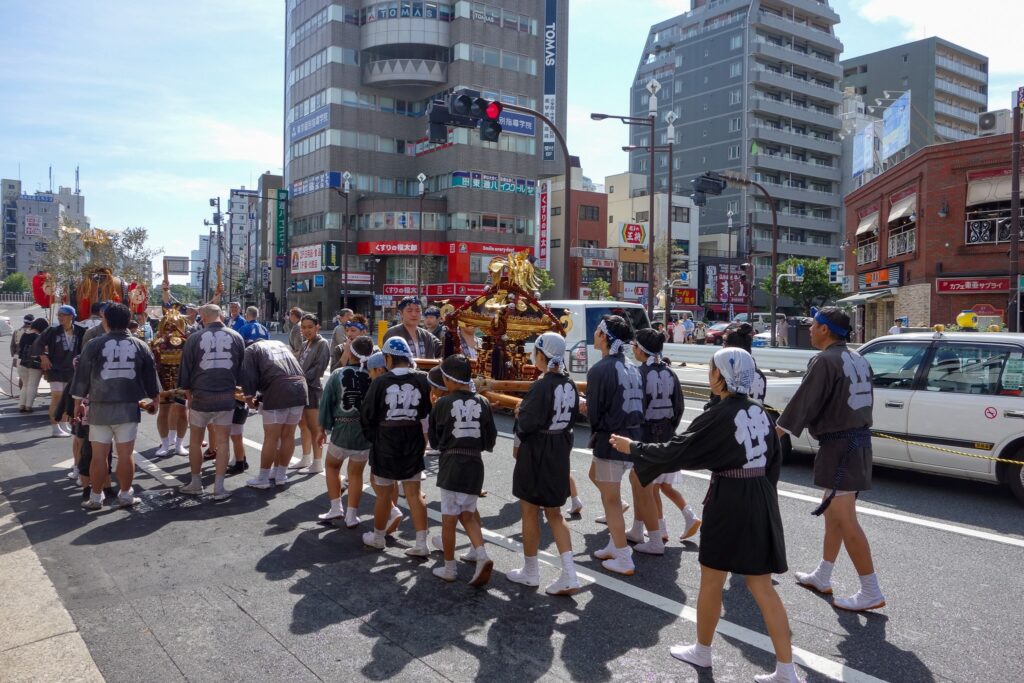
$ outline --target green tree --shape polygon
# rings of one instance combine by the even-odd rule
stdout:
[[[189,287],[182,284],[172,284],[170,287],[170,293],[173,300],[188,304],[193,304],[198,303],[198,295]]]
[[[812,307],[819,307],[840,298],[842,291],[840,285],[829,282],[828,261],[824,258],[815,259],[799,258],[791,258],[779,263],[777,273],[787,273],[790,267],[794,268],[799,264],[804,265],[804,278],[802,282],[795,282],[789,279],[783,279],[780,284],[779,291],[780,296],[790,297],[800,308],[803,313],[808,313]],[[769,292],[771,283],[760,283]]]
[[[589,284],[590,291],[589,300],[609,300],[613,299],[610,293],[610,284],[603,279],[597,278]]]
[[[4,280],[0,291],[4,292],[17,293],[25,292],[29,290],[29,282],[25,275],[18,273],[13,273]]]
[[[553,290],[556,285],[555,281],[548,270],[539,268],[538,267],[535,271],[537,279],[539,292],[544,295]]]

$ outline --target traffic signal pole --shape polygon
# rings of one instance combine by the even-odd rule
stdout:
[[[1012,134],[1011,207],[1010,234],[1010,289],[1011,295],[1008,308],[1008,329],[1012,332],[1020,332],[1020,292],[1019,283],[1020,261],[1020,241],[1019,236],[1021,227],[1020,212],[1021,214],[1020,199],[1021,141],[1022,113],[1021,108],[1024,104],[1021,100],[1021,94],[1019,90],[1012,111]]]

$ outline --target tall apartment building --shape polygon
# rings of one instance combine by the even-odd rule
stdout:
[[[977,136],[979,114],[988,110],[988,58],[936,36],[861,56],[842,60],[844,86],[853,87],[855,94],[862,95],[870,113],[881,115],[884,109],[904,92],[911,91],[910,143],[896,159],[905,158],[925,146],[937,143],[969,139]]]
[[[280,320],[281,316],[278,307],[278,297],[282,291],[281,282],[286,270],[282,267],[275,267],[277,247],[275,230],[278,216],[278,194],[283,192],[283,176],[272,174],[268,171],[260,175],[258,183],[257,219],[258,233],[257,257],[260,282],[260,292],[257,298],[257,306],[261,309],[262,317],[267,320]],[[287,218],[285,202],[282,220]]]
[[[40,255],[47,251],[47,243],[56,238],[61,219],[65,217],[81,228],[89,227],[89,220],[85,213],[85,196],[70,188],[59,187],[57,192],[37,192],[29,194],[23,192],[20,180],[2,179],[3,238],[2,243],[2,273],[4,277],[19,271],[30,279],[37,271]]]
[[[459,88],[473,88],[489,98],[545,111],[561,128],[565,121],[568,0],[439,1],[400,0],[339,4],[324,0],[288,0],[286,17],[284,185],[288,192],[288,303],[328,314],[341,305],[343,273],[349,273],[350,307],[369,313],[375,300],[367,293],[371,284],[378,304],[387,309],[402,295],[415,293],[420,279],[430,299],[448,298],[450,292],[483,284],[490,257],[534,244],[536,179],[561,174],[565,166],[552,138],[534,117],[506,112],[503,116],[504,133],[498,143],[482,143],[476,131],[456,127],[443,145],[428,143],[426,111],[429,102]],[[347,172],[351,188],[347,199],[340,193]],[[425,174],[425,193],[421,196],[418,175]]]
[[[244,186],[230,190],[226,227],[229,271],[226,275],[232,282],[231,293],[247,301],[254,301],[256,293],[258,238],[258,193],[254,190],[247,190]]]
[[[209,251],[211,239],[209,235],[199,235],[197,249],[190,252],[190,273],[189,288],[202,295],[204,286],[204,275],[206,268],[206,262],[210,255]]]
[[[647,117],[649,105],[648,82],[655,78],[660,84],[654,144],[667,143],[665,113],[675,111],[674,192],[691,193],[690,180],[706,170],[744,172],[764,185],[778,202],[779,256],[836,257],[839,253],[840,165],[839,116],[842,43],[833,32],[841,17],[822,0],[693,0],[690,11],[651,27],[631,89],[631,115]],[[771,216],[767,202],[756,191],[730,187],[720,198],[709,198],[700,218],[702,271],[718,273],[719,264],[735,268],[752,257],[757,281],[767,277],[771,239]],[[668,187],[667,155],[659,155],[655,165],[655,192]],[[648,154],[635,150],[629,159],[632,173],[647,174]],[[633,126],[630,141],[636,145],[649,145],[649,126]],[[752,244],[747,238],[748,214],[752,219]],[[701,273],[700,290],[708,290]]]

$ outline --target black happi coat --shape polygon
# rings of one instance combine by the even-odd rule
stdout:
[[[631,450],[635,460],[635,471],[641,483],[647,485],[660,475],[680,470],[711,469],[713,476],[704,508],[699,555],[699,563],[710,568],[747,575],[787,572],[784,536],[777,498],[776,487],[781,467],[781,452],[773,421],[760,405],[743,396],[735,395],[726,398],[697,417],[685,432],[662,444],[634,443]],[[765,475],[748,478],[716,476],[719,471],[765,467]]]
[[[616,434],[638,440],[642,438],[641,426],[644,415],[642,380],[636,366],[627,362],[622,353],[606,356],[589,370],[587,376],[587,413],[592,433],[590,444],[595,457],[609,460],[632,461],[631,456],[622,454],[610,446],[609,437]]]
[[[675,433],[684,415],[684,398],[678,376],[664,363],[655,363],[648,361],[639,367],[644,395],[644,419],[642,427],[642,441],[660,443],[669,440]]]
[[[513,494],[521,500],[543,507],[561,507],[569,497],[570,456],[573,445],[573,426],[579,414],[579,396],[573,381],[562,372],[545,372],[543,376],[531,385],[518,408],[514,431],[520,442],[513,475]]]
[[[484,480],[484,467],[481,455],[483,451],[493,451],[497,437],[497,431],[489,402],[484,397],[468,391],[458,391],[446,395],[437,400],[430,413],[429,426],[429,439],[431,446],[441,452],[437,482],[439,488],[450,491],[475,495],[480,493]]]
[[[373,380],[363,402],[360,414],[360,421],[364,436],[371,444],[369,461],[373,475],[386,479],[405,480],[413,478],[425,469],[424,452],[426,445],[421,421],[430,415],[430,386],[424,373],[405,368],[397,368]]]

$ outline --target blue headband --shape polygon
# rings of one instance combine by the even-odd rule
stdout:
[[[344,327],[353,327],[363,331],[365,331],[368,329],[367,326],[357,321],[349,321],[344,323]]]
[[[850,336],[850,331],[840,327],[835,323],[824,316],[821,312],[815,311],[813,319],[820,324],[824,325],[835,335],[841,339],[845,339]]]

